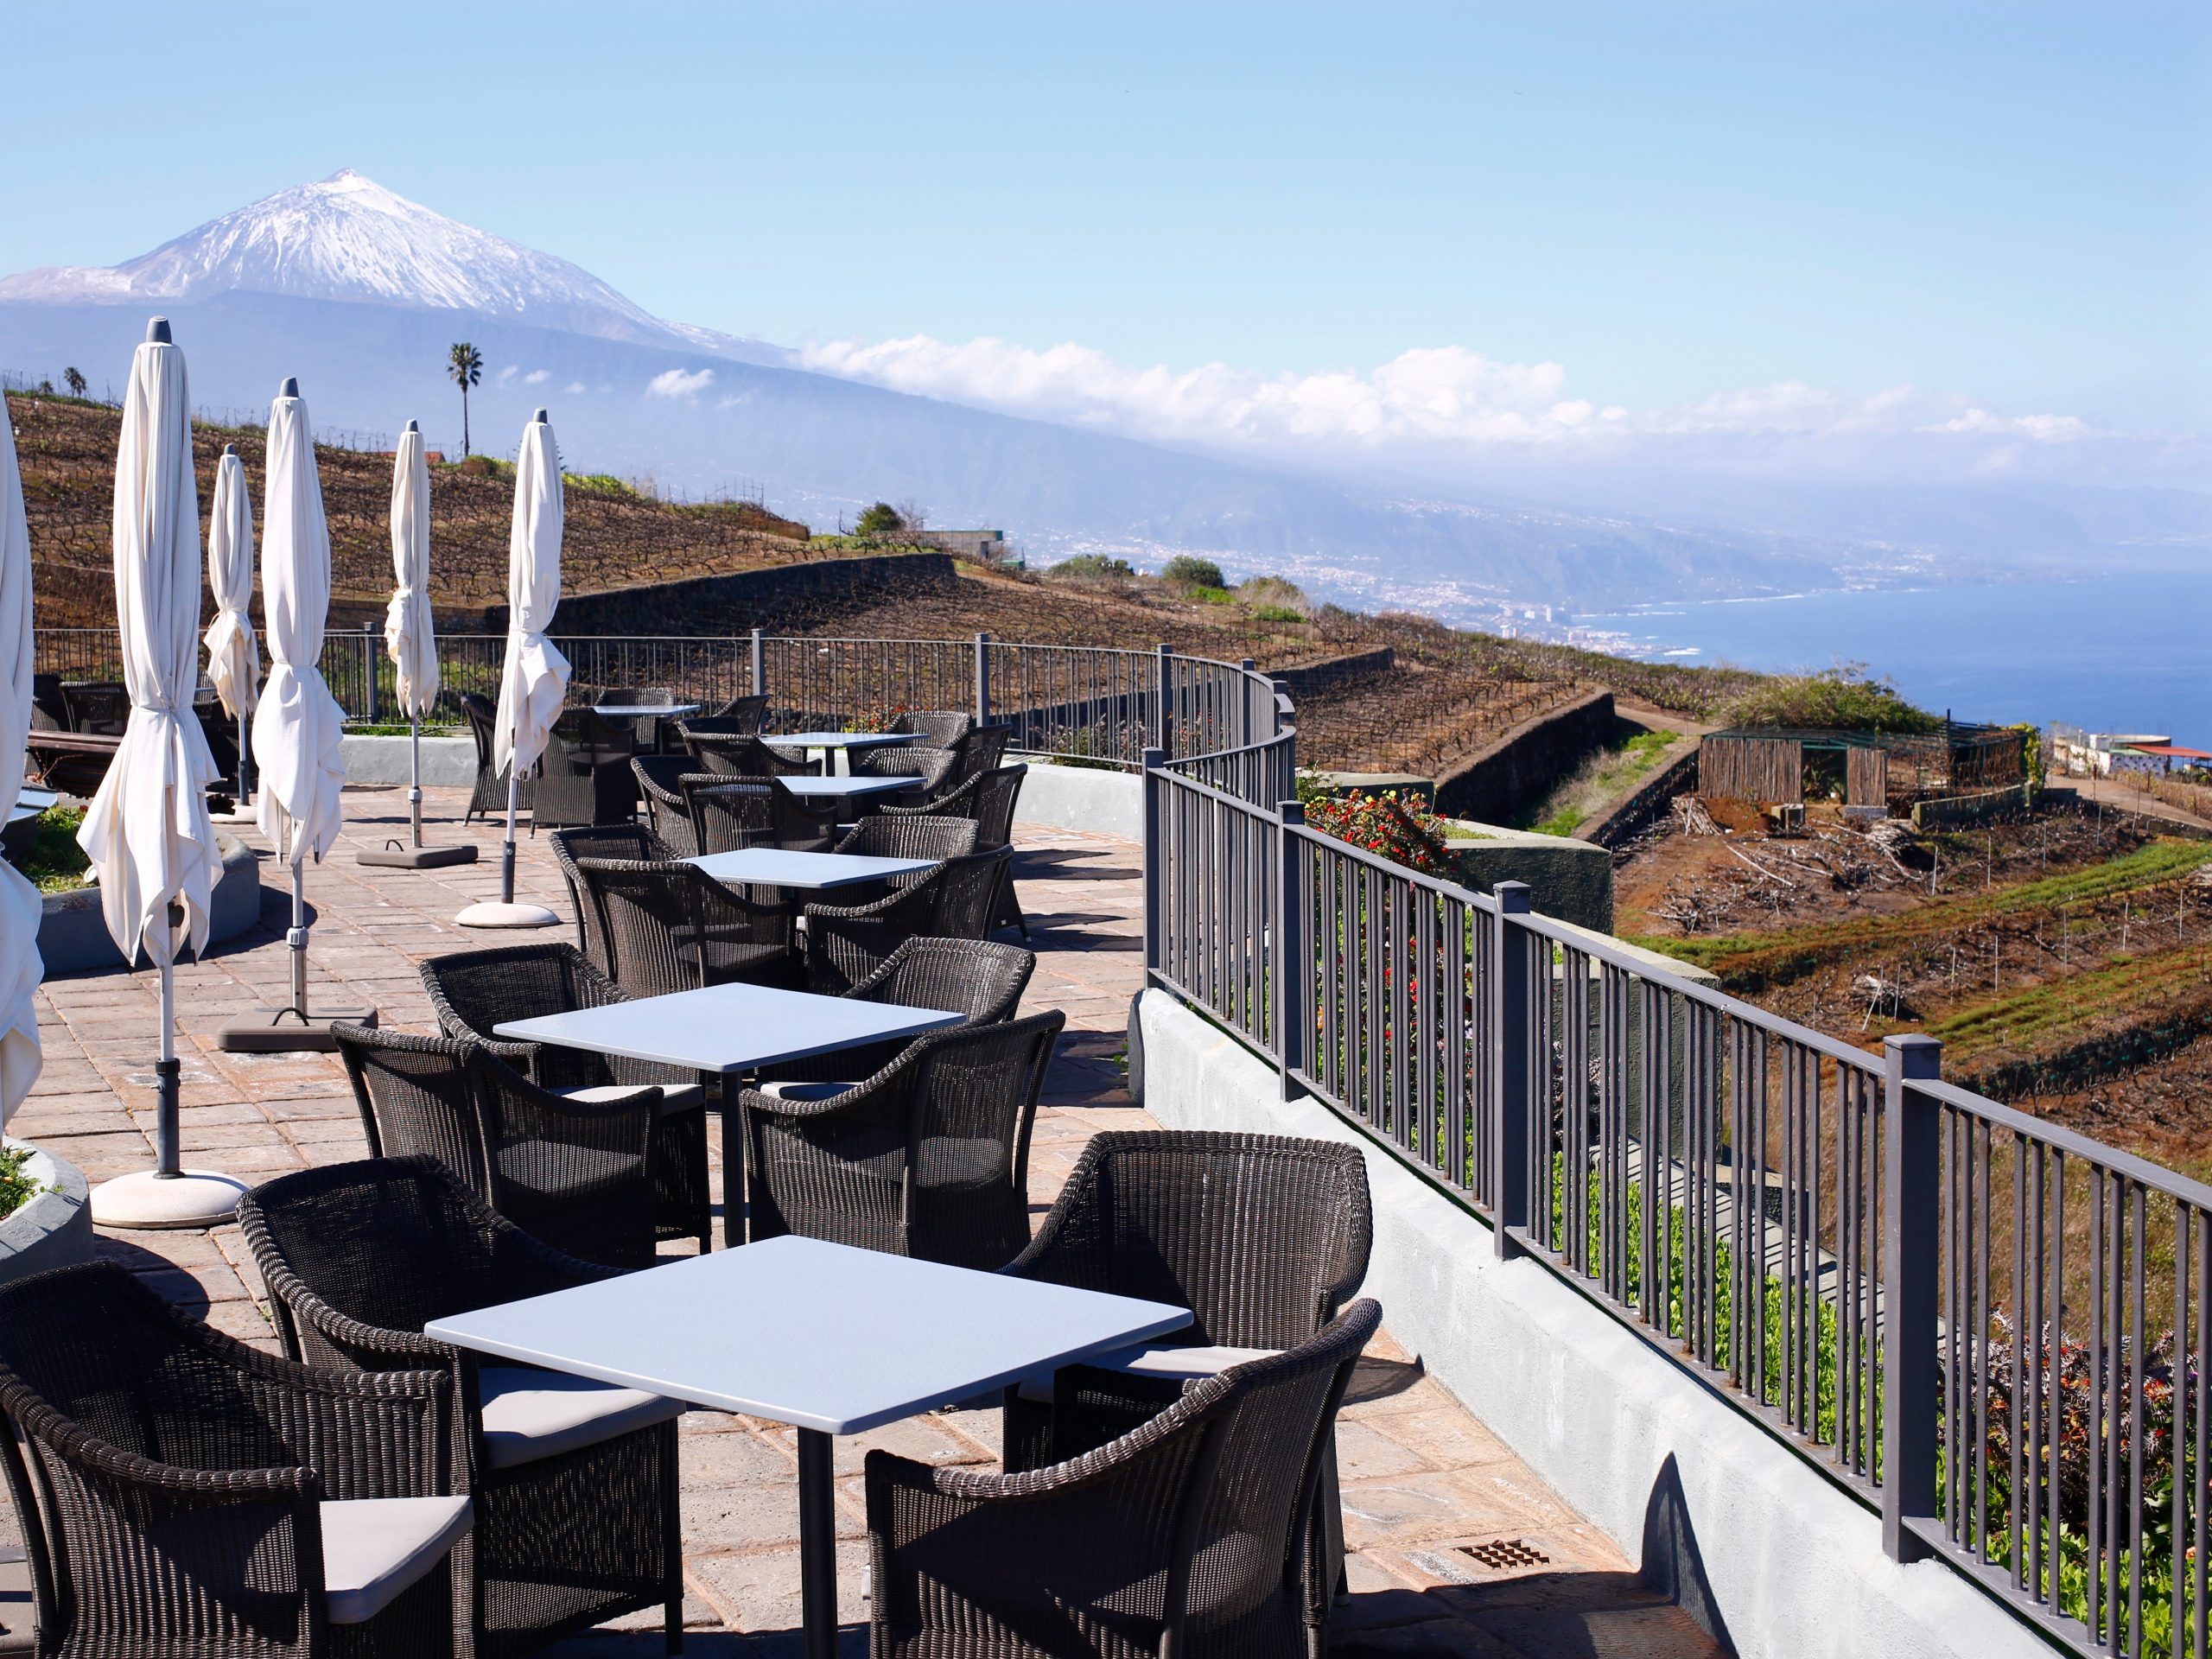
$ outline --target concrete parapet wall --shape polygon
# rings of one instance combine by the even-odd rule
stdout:
[[[340,752],[349,782],[359,785],[408,784],[410,777],[410,739],[405,736],[352,734],[341,738]],[[425,785],[467,787],[474,784],[476,770],[475,745],[472,737],[444,735],[421,739],[422,781]]]
[[[1611,933],[1613,918],[1612,857],[1608,850],[1588,842],[1464,820],[1446,820],[1446,844],[1456,866],[1455,879],[1463,886],[1484,893],[1503,880],[1525,882],[1531,889],[1530,906],[1539,912],[1601,933]]]
[[[1357,1146],[1364,1155],[1374,1200],[1374,1247],[1364,1292],[1379,1299],[1391,1334],[1567,1501],[1746,1659],[1974,1659],[2047,1651],[2025,1629],[1940,1560],[1901,1567],[1883,1553],[1880,1519],[1679,1364],[1534,1259],[1499,1260],[1488,1224],[1316,1100],[1281,1101],[1275,1072],[1232,1039],[1156,988],[1144,992],[1133,1013],[1132,1064],[1141,1067],[1142,1105],[1166,1127],[1294,1135]]]
[[[1135,842],[1143,836],[1143,784],[1138,773],[1114,769],[1060,766],[1025,756],[1029,768],[1016,804],[1015,822],[1116,836]]]

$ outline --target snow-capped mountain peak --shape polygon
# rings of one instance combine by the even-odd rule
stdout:
[[[52,267],[0,278],[0,301],[40,303],[186,303],[233,291],[469,312],[601,337],[717,348],[740,344],[729,337],[661,321],[602,281],[572,264],[443,216],[347,168],[321,181],[286,189],[217,218],[135,259],[108,268]]]

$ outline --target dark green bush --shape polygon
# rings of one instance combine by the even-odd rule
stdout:
[[[1213,561],[1189,555],[1179,555],[1168,561],[1160,572],[1161,580],[1172,587],[1225,590],[1229,584],[1219,565]]]

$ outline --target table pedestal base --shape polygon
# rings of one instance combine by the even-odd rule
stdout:
[[[802,1427],[797,1430],[804,1643],[804,1659],[836,1659],[839,1630],[836,1582],[836,1542],[831,1435]]]

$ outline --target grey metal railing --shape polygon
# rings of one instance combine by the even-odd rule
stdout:
[[[1691,1370],[1882,1516],[1891,1554],[1948,1560],[2051,1637],[2081,1652],[2206,1654],[2208,1531],[2212,1522],[2212,1400],[2197,1371],[2212,1320],[2212,1188],[1939,1080],[1940,1045],[1899,1037],[1875,1054],[1683,977],[1619,941],[1531,912],[1518,883],[1481,894],[1318,833],[1286,791],[1271,805],[1206,773],[1218,755],[1178,766],[1154,753],[1145,772],[1147,978],[1201,1010],[1275,1065],[1285,1092],[1314,1096],[1491,1222],[1497,1249],[1537,1261]]]

